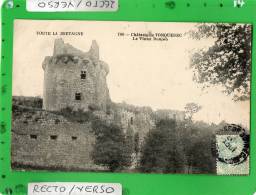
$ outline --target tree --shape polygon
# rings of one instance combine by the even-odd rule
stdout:
[[[139,152],[139,143],[140,145],[139,140],[139,134],[137,131],[134,136],[134,150],[136,154],[136,156]]]
[[[184,110],[185,108],[185,112],[186,118],[190,121],[192,121],[193,115],[199,111],[199,109],[200,111],[202,107],[197,104],[192,102],[193,103],[188,103],[186,104]]]
[[[140,162],[141,170],[144,172],[156,172],[160,173],[164,172],[166,164],[166,150],[168,142],[168,138],[170,137],[170,133],[166,131],[161,131],[160,129],[156,129],[148,132],[147,136],[146,136],[144,145],[142,147],[142,152]]]
[[[130,164],[132,160],[131,158],[132,156],[135,152],[134,143],[135,145],[134,140],[134,131],[131,126],[132,125],[129,125],[127,131],[125,135],[125,142],[124,155],[126,155],[126,159],[130,159],[129,165]]]
[[[251,25],[245,24],[198,24],[196,30],[192,30],[187,34],[194,39],[199,40],[206,38],[211,38],[215,39],[214,45],[206,49],[201,49],[193,54],[191,60],[191,67],[194,72],[194,80],[199,83],[203,84],[203,89],[215,85],[220,85],[224,87],[224,92],[232,97],[235,101],[242,100],[240,101],[248,100],[250,96],[251,61],[251,36],[252,34]]]
[[[122,169],[126,167],[130,166],[131,160],[131,155],[128,154],[126,150],[127,149],[126,145],[126,141],[124,132],[119,128],[116,126],[112,124],[108,124],[105,122],[98,119],[97,120],[95,119],[92,123],[92,128],[96,138],[96,141],[94,145],[93,150],[91,154],[93,160],[94,160],[95,164],[104,166],[108,167],[110,171],[114,172],[118,169]]]
[[[216,173],[216,157],[214,154],[215,141],[215,136],[216,132],[220,129],[219,125],[210,124],[200,121],[192,123],[188,123],[184,122],[177,127],[177,129],[181,134],[181,143],[184,143],[184,154],[186,155],[187,163],[187,173]]]
[[[178,135],[176,131],[176,121],[171,119],[165,119],[159,121],[156,125],[156,129],[149,131],[145,139],[145,141],[142,147],[142,152],[140,164],[142,172],[151,172],[168,173],[183,172],[183,169],[185,161],[182,150],[182,146],[179,139]]]

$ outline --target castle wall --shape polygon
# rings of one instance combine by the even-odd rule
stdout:
[[[158,110],[154,111],[150,108],[146,107],[138,107],[130,105],[123,103],[114,105],[114,113],[115,111],[114,118],[114,123],[126,130],[130,127],[134,128],[134,132],[138,132],[140,134],[144,137],[148,131],[155,128],[156,124],[157,121],[165,119],[172,119],[178,121],[184,121],[185,119],[185,113],[184,111],[172,110]]]
[[[16,121],[13,123],[12,140],[12,163],[15,168],[21,168],[26,167],[44,169],[53,169],[76,170],[103,170],[104,168],[96,165],[92,162],[91,155],[93,145],[95,141],[95,137],[91,132],[91,127],[89,123],[83,123],[83,124],[64,121],[60,118],[58,125],[56,122],[47,120],[38,122],[34,124],[28,121],[29,125],[24,125],[22,121]]]

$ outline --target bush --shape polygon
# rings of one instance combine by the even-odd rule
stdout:
[[[55,119],[54,123],[55,121],[55,124],[59,124],[60,122],[60,120],[59,119]]]
[[[98,119],[92,122],[92,128],[94,133],[96,137],[96,141],[91,154],[92,158],[95,163],[95,164],[105,166],[112,172],[123,169],[125,167],[126,167],[130,166],[131,162],[131,154],[127,151],[125,135],[123,131],[119,128],[116,126],[112,124],[107,124],[103,121],[102,121]]]
[[[56,112],[56,114],[60,114],[66,118],[67,119],[73,122],[80,122],[78,123],[91,122],[89,121],[93,120],[94,116],[92,112],[93,111],[84,111],[80,109],[76,111],[73,111],[72,108],[68,107],[66,108],[65,108],[58,112]]]
[[[206,123],[202,122],[195,122],[193,123],[189,122],[185,122],[178,127],[178,131],[180,132],[181,136],[181,142],[184,143],[184,152],[187,158],[187,164],[190,173],[216,173],[216,157],[214,153],[213,146],[215,146],[215,132],[221,128],[217,125],[210,125]]]
[[[42,109],[43,103],[43,102],[42,98],[38,97],[28,97],[18,96],[14,96],[13,99],[13,105],[34,108]]]
[[[176,124],[175,120],[169,119],[165,119],[159,121],[156,125],[156,129],[149,131],[145,139],[144,143],[142,147],[142,151],[140,163],[141,167],[140,166],[141,171],[146,172],[171,173],[182,172],[185,168],[186,160],[183,155],[184,153],[181,144],[178,144],[179,139],[178,134],[176,131]]]

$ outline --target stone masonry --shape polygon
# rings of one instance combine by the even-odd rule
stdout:
[[[69,44],[65,44],[62,39],[55,40],[53,56],[46,57],[43,63],[44,75],[43,107],[45,110],[56,111],[69,107],[75,110],[82,109],[83,111],[87,111],[89,107],[94,108],[98,108],[102,110],[106,110],[107,105],[110,101],[109,93],[106,81],[106,77],[109,71],[108,65],[104,62],[99,60],[99,48],[95,40],[93,41],[90,50],[86,53],[75,48]]]

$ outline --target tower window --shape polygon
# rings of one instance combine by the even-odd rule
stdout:
[[[80,74],[81,78],[82,79],[86,79],[87,73],[86,75],[86,71],[81,71],[81,76]]]
[[[76,136],[72,136],[72,138],[73,141],[78,139],[77,138]]]
[[[56,140],[57,139],[57,135],[51,135],[50,138],[52,140]]]
[[[30,138],[33,139],[37,139],[37,135],[30,135]]]
[[[81,93],[75,93],[75,100],[81,100]]]

